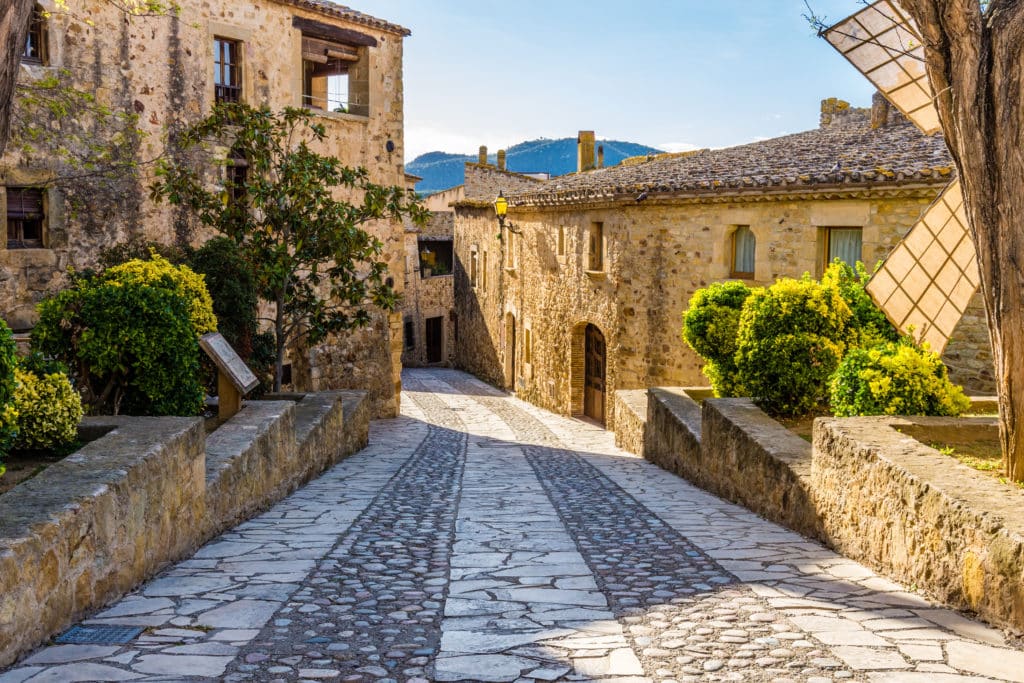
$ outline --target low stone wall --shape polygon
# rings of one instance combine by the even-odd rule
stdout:
[[[885,574],[925,589],[947,604],[973,611],[992,623],[1024,629],[1024,525],[1019,514],[1024,507],[1024,490],[999,482],[938,452],[900,431],[923,427],[933,430],[997,429],[995,418],[912,418],[874,417],[819,420],[815,428],[812,485],[827,541],[844,554],[870,564]]]
[[[199,418],[87,418],[81,431],[103,436],[0,497],[0,668],[89,613],[115,600],[171,562],[187,556],[210,537],[269,506],[344,457],[366,446],[370,411],[365,392],[351,391],[293,396],[286,400],[246,402],[241,412],[207,437]]]
[[[741,504],[768,519],[777,522],[813,538],[820,538],[821,534],[810,491],[812,446],[760,410],[749,398],[709,399],[703,405],[701,461],[693,465],[694,480],[703,487],[727,499]]]
[[[611,410],[614,417],[615,443],[619,448],[638,455],[642,455],[644,448],[644,433],[647,417],[647,390],[620,390],[614,392]]]
[[[205,521],[204,474],[204,429],[199,418],[86,418],[86,430],[114,430],[0,497],[0,667],[11,663],[19,653],[35,646],[92,610],[120,597],[144,578],[194,550]]]
[[[693,467],[689,463],[698,462],[701,457],[701,406],[691,396],[685,388],[653,388],[648,390],[648,409],[645,430],[645,441],[642,456],[663,468],[680,476],[691,478]]]

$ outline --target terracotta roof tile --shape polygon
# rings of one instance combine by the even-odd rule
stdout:
[[[343,19],[358,24],[406,36],[411,35],[411,31],[401,26],[352,9],[346,6],[327,0],[274,0],[281,3],[321,13],[329,16]]]
[[[866,110],[853,110],[829,125],[814,130],[729,148],[702,151],[694,154],[657,157],[646,163],[623,165],[553,178],[534,190],[517,193],[515,203],[521,205],[557,203],[612,197],[647,191],[652,194],[726,194],[753,189],[801,191],[826,186],[861,186],[913,182],[948,183],[956,173],[942,135],[926,136],[900,115],[894,113],[888,126],[871,130]],[[839,172],[832,172],[837,160],[841,166]]]

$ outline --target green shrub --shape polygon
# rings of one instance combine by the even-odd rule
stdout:
[[[147,285],[142,277],[109,278],[101,276],[79,276],[69,288],[41,302],[38,307],[40,319],[32,333],[33,349],[73,367],[76,382],[90,413],[123,413],[141,415],[195,415],[203,408],[204,396],[198,377],[199,349],[189,301],[169,287]]]
[[[703,372],[708,377],[717,396],[731,396],[742,395],[743,389],[738,385],[735,360],[739,322],[742,309],[752,290],[742,282],[730,281],[710,285],[695,292],[683,317],[683,338],[705,361]]]
[[[17,363],[16,345],[11,330],[4,322],[0,320],[0,459],[8,453],[15,440],[17,432],[17,413],[14,403],[14,396],[17,385],[15,374]],[[1,459],[0,461],[0,477],[5,470]]]
[[[149,260],[134,259],[107,269],[99,276],[105,281],[117,284],[140,284],[164,289],[184,299],[189,307],[190,317],[197,336],[217,331],[217,320],[210,294],[205,285],[204,277],[184,265],[176,266],[158,254],[154,252]]]
[[[835,286],[824,285],[806,276],[800,280],[783,279],[766,289],[756,289],[744,305],[739,324],[736,358],[737,380],[766,412],[780,416],[805,414],[827,401],[829,377],[838,365],[846,347],[845,343],[851,312]]]
[[[248,360],[252,354],[254,337],[258,330],[257,311],[258,300],[255,281],[251,268],[232,238],[218,237],[208,241],[199,249],[188,256],[187,264],[194,272],[204,276],[206,287],[212,300],[212,309],[216,317],[218,329],[243,359]]]
[[[135,236],[126,241],[100,251],[97,259],[100,266],[105,269],[119,265],[131,260],[148,260],[155,253],[172,263],[178,265],[185,261],[187,252],[181,248],[147,240],[139,236]]]
[[[837,287],[852,314],[849,343],[854,346],[874,346],[880,343],[898,341],[900,337],[899,333],[875,303],[865,289],[870,276],[864,264],[858,261],[854,269],[837,258],[826,270],[821,279],[822,284]]]
[[[859,348],[851,350],[842,361],[831,380],[831,401],[834,414],[841,417],[859,415],[917,415],[958,416],[969,408],[970,403],[960,387],[949,381],[946,367],[938,355],[925,347],[917,347],[908,341],[884,343],[869,349]]]
[[[18,432],[15,447],[19,449],[34,450],[57,449],[72,443],[77,439],[77,428],[83,416],[82,400],[64,373],[39,374],[19,367],[15,372],[17,387],[14,394],[14,403],[17,414]]]

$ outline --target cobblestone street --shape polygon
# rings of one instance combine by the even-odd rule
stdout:
[[[1024,654],[998,631],[932,604],[919,595],[614,447],[612,434],[588,423],[557,416],[503,394],[465,374],[444,370],[406,370],[401,418],[373,423],[369,446],[265,513],[235,528],[85,623],[145,627],[143,633],[126,645],[50,645],[0,675],[0,682],[210,680],[237,681],[597,681],[620,683],[688,681],[890,681],[894,683],[943,683],[1024,679]]]

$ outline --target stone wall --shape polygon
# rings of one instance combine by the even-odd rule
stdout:
[[[352,78],[366,79],[370,110],[367,116],[318,111],[314,120],[326,127],[327,139],[317,148],[349,165],[367,168],[373,183],[404,186],[403,101],[402,65],[404,29],[341,9],[317,11],[312,4],[258,0],[241,5],[231,0],[182,0],[180,15],[124,17],[116,3],[81,4],[71,12],[56,10],[48,19],[50,58],[46,66],[22,65],[22,80],[31,81],[66,73],[68,84],[92,94],[116,112],[137,115],[139,132],[116,140],[116,154],[134,163],[115,179],[94,177],[60,181],[48,193],[45,249],[9,250],[0,245],[0,314],[17,329],[29,328],[35,321],[34,303],[64,283],[68,266],[80,270],[93,266],[100,251],[132,237],[168,243],[200,243],[210,234],[185,212],[149,201],[147,188],[153,179],[151,160],[162,154],[183,157],[180,148],[163,146],[168,132],[178,131],[209,112],[213,101],[213,36],[241,41],[243,101],[276,109],[302,105],[302,32],[291,24],[295,16],[358,32],[377,40],[377,46],[363,48],[367,68]],[[292,350],[295,382],[298,389],[369,388],[376,413],[396,414],[400,381],[401,317],[377,313],[371,327],[334,338],[320,349]],[[0,162],[0,186],[44,182],[74,170],[50,149],[38,149],[26,154],[15,144]],[[384,256],[398,288],[402,289],[403,231],[400,222],[378,221],[365,227],[384,243]],[[90,117],[67,117],[60,122],[62,132],[93,135]],[[41,0],[44,9],[55,10],[55,0]]]
[[[649,389],[646,422],[644,429],[645,441],[639,454],[666,470],[685,477],[690,468],[686,467],[686,463],[699,462],[702,456],[701,449],[702,432],[701,407],[684,388],[663,387]]]
[[[328,467],[366,445],[370,415],[365,391],[302,395],[293,400],[246,402],[242,411],[207,437],[199,418],[86,418],[83,431],[103,436],[0,497],[0,668],[93,610],[116,599],[169,563],[184,557],[215,534],[268,507]]]
[[[962,437],[964,430],[996,431],[995,419],[909,418],[878,417],[820,420],[815,429],[812,478],[818,514],[822,518],[828,542],[842,553],[866,563],[899,580],[920,586],[946,603],[970,611],[995,624],[1024,630],[1024,525],[1020,520],[1024,491],[958,463],[901,432],[916,428],[931,432],[939,442],[942,430],[954,430]]]
[[[639,455],[643,454],[645,436],[644,432],[647,418],[647,392],[642,390],[618,391],[614,394],[612,406],[610,413],[610,422],[613,426],[616,446],[624,450]]]
[[[426,323],[428,319],[441,318],[441,360],[430,363],[450,365],[455,355],[457,328],[457,319],[454,313],[454,274],[450,273],[425,277],[420,265],[420,239],[449,241],[453,238],[454,214],[451,210],[433,211],[427,224],[421,227],[407,226],[405,237],[405,294],[402,301],[402,326],[412,325],[412,337],[410,341],[403,326],[403,343],[402,364],[410,368],[429,364],[427,344]],[[453,253],[453,270],[455,266]]]
[[[642,203],[588,203],[510,208],[509,219],[523,234],[497,239],[498,224],[489,205],[469,200],[456,205],[456,306],[460,327],[459,366],[500,386],[513,387],[519,397],[556,412],[573,415],[581,410],[583,339],[582,328],[591,323],[603,333],[607,352],[606,395],[609,406],[614,391],[703,384],[702,361],[681,339],[681,319],[695,290],[730,276],[731,236],[738,225],[749,225],[757,239],[754,285],[766,285],[781,277],[798,277],[821,268],[820,226],[863,225],[863,260],[871,264],[884,257],[913,224],[941,188],[919,187],[895,192],[817,194],[725,199],[649,199]],[[971,389],[983,390],[992,373],[981,370],[990,357],[979,319],[967,320],[946,354],[960,382],[972,375]],[[487,283],[471,287],[466,274],[473,252],[488,254]],[[600,224],[603,240],[601,268],[590,268],[590,236]],[[533,346],[528,364],[522,349],[527,329]],[[514,318],[517,353],[513,368],[510,323]],[[478,169],[468,164],[467,184]]]

